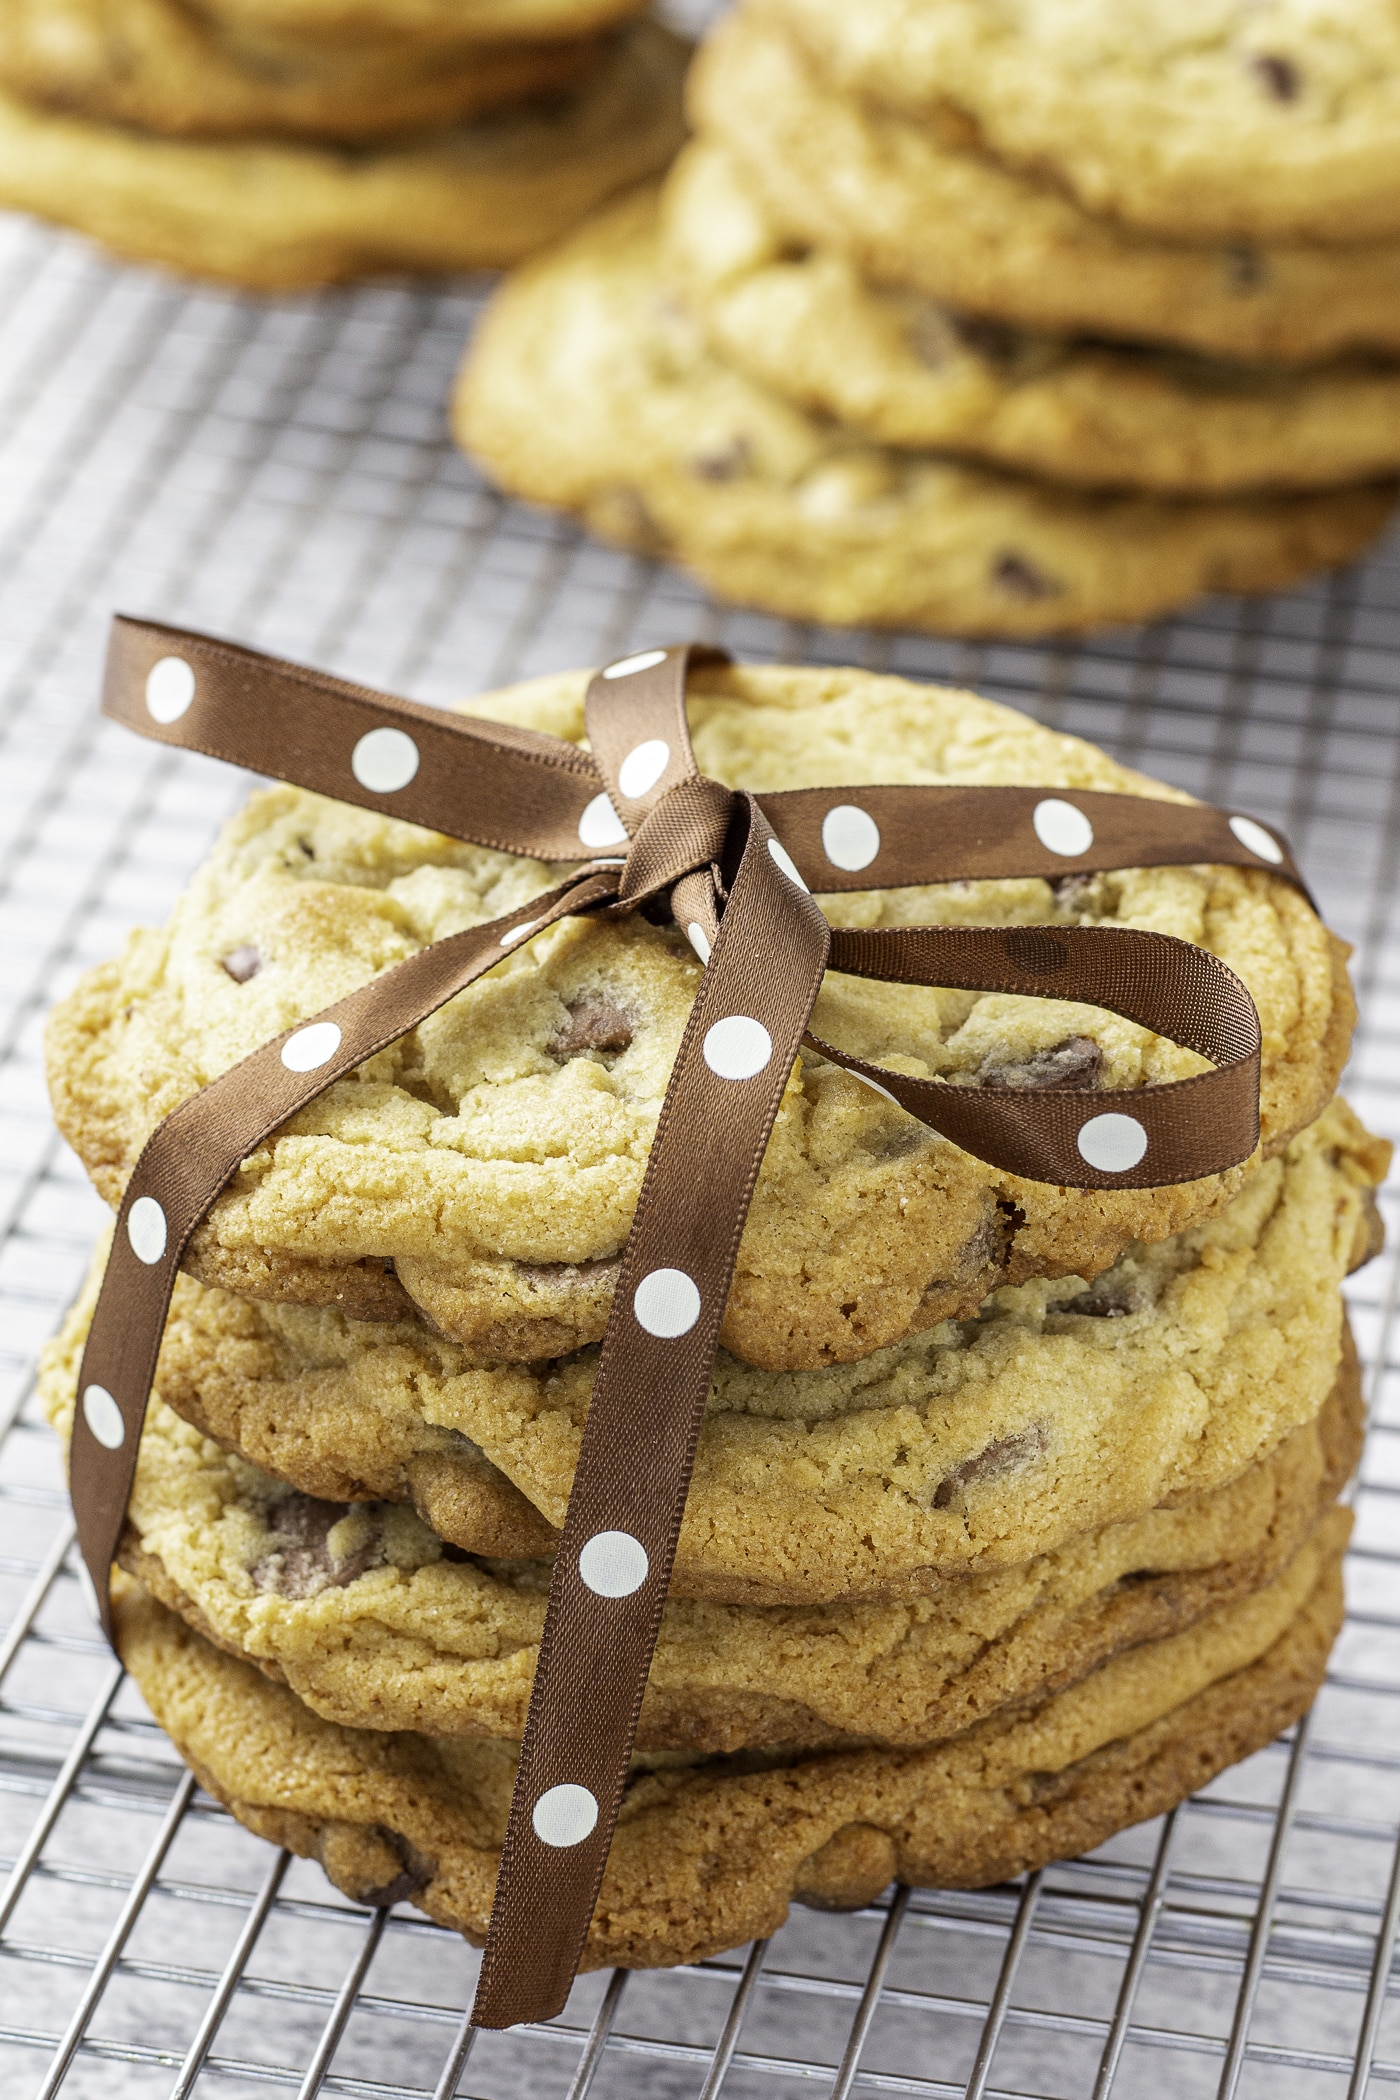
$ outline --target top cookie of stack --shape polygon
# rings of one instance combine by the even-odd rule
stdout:
[[[463,439],[509,487],[579,508],[605,534],[674,551],[723,591],[789,614],[985,633],[1040,633],[1165,612],[1205,588],[1272,588],[1356,554],[1389,511],[1400,451],[1400,211],[1389,172],[1385,110],[1400,97],[1400,36],[1381,7],[1310,32],[1294,10],[1212,5],[1172,11],[1048,0],[888,0],[852,10],[832,0],[749,0],[711,35],[691,71],[689,107],[698,131],[662,195],[659,234],[639,206],[609,214],[502,294],[467,367],[458,404]],[[566,439],[531,427],[511,369],[524,366],[533,396],[569,404]]]
[[[355,1319],[400,1319],[416,1309],[477,1359],[546,1359],[599,1340],[676,1047],[702,971],[685,938],[635,918],[568,920],[324,1095],[248,1158],[193,1240],[185,1265],[204,1282],[267,1299],[337,1306]],[[558,878],[548,868],[282,786],[256,795],[196,876],[166,931],[135,934],[122,960],[93,970],[55,1013],[50,1034],[53,1099],[61,1127],[113,1204],[151,1130],[182,1101],[265,1041],[436,938],[514,908]],[[752,1363],[783,1370],[857,1360],[911,1332],[969,1313],[997,1286],[1071,1273],[1092,1279],[1135,1240],[1158,1241],[1211,1217],[1242,1188],[1248,1169],[1166,1188],[1083,1191],[1019,1179],[960,1151],[839,1068],[807,1057],[795,1068],[749,1212],[724,1329],[725,1347]],[[1206,945],[1243,978],[1263,1019],[1263,1154],[1274,1155],[1323,1111],[1345,1060],[1354,1012],[1340,947],[1292,885],[1261,870],[1165,867],[1049,882],[1033,878],[842,894],[823,901],[833,924],[1133,924]],[[702,773],[750,790],[867,782],[1011,783],[1172,796],[1095,749],[978,697],[850,671],[728,666],[693,669],[688,684],[692,737]],[[955,1083],[1134,1088],[1201,1069],[1192,1054],[1100,1010],[1057,1002],[867,983],[832,973],[818,1001],[812,1031],[848,1053]],[[586,673],[561,674],[476,704],[501,719],[581,740]]]
[[[685,47],[655,24],[637,20],[639,0],[208,0],[8,0],[0,15],[0,201],[74,226],[135,257],[268,290],[394,269],[451,270],[511,263],[558,234],[613,191],[664,165],[680,140],[679,87]]]

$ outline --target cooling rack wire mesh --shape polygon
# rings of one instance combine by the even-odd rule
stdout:
[[[372,2100],[795,2099],[797,2095],[1253,2096],[1355,2099],[1400,2084],[1400,1995],[1392,1979],[1400,1895],[1400,1373],[1394,1356],[1395,1255],[1367,1268],[1350,1292],[1374,1410],[1349,1573],[1350,1620],[1311,1720],[1175,1813],[1018,1885],[970,1894],[901,1891],[854,1917],[799,1912],[770,1943],[669,1973],[585,1977],[556,2022],[467,2043],[462,2021],[477,1957],[408,1908],[368,1913],[240,1828],[192,1782],[94,1635],[73,1571],[59,1461],[33,1402],[33,1359],[76,1285],[101,1207],[48,1122],[39,1055],[44,1008],[137,923],[156,923],[248,782],[214,763],[153,748],[99,722],[93,707],[104,625],[114,606],[205,627],[434,702],[686,634],[718,639],[750,658],[847,662],[975,685],[1203,795],[1256,809],[1288,830],[1335,926],[1354,943],[1364,1020],[1348,1088],[1373,1126],[1400,1135],[1400,943],[1392,910],[1400,859],[1400,564],[1394,551],[1288,598],[1208,603],[1177,621],[1047,650],[826,632],[716,608],[676,573],[597,548],[561,521],[500,502],[448,446],[441,403],[483,289],[376,287],[262,304],[114,267],[68,239],[0,220],[0,1065],[0,2092],[9,2100],[345,2094]]]

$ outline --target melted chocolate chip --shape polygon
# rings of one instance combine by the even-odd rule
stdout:
[[[996,1440],[952,1471],[941,1481],[932,1498],[932,1507],[940,1509],[949,1507],[960,1491],[979,1482],[1001,1475],[1030,1462],[1047,1448],[1047,1434],[1041,1425],[1033,1424],[1021,1432]]]
[[[296,1492],[268,1510],[267,1521],[272,1537],[271,1549],[250,1570],[255,1588],[294,1600],[313,1596],[327,1589],[347,1586],[379,1561],[379,1542],[375,1537],[340,1561],[333,1557],[328,1542],[329,1531],[346,1516],[351,1505],[327,1502]]]
[[[990,319],[959,316],[953,321],[957,334],[967,347],[1000,371],[1014,367],[1024,346],[1024,339],[1014,328]]]
[[[1259,53],[1250,55],[1249,66],[1269,95],[1279,102],[1290,102],[1297,99],[1301,85],[1301,77],[1297,66],[1291,59],[1277,54]]]
[[[1225,250],[1225,268],[1230,289],[1240,291],[1255,291],[1264,283],[1267,273],[1266,263],[1258,251],[1246,245],[1232,245]]]
[[[547,1045],[549,1055],[561,1062],[587,1051],[618,1055],[629,1047],[633,1038],[632,1018],[615,1002],[600,994],[585,994],[567,1007],[568,1019]]]
[[[1104,1054],[1100,1045],[1092,1038],[1076,1034],[1049,1048],[1039,1050],[1023,1061],[1011,1063],[995,1053],[986,1059],[977,1074],[977,1084],[1021,1089],[1032,1088],[1054,1090],[1085,1089],[1097,1086],[1103,1069]]]
[[[747,438],[737,434],[726,443],[694,455],[689,462],[691,472],[703,480],[719,483],[740,478],[748,469],[751,457],[751,447]]]
[[[1009,596],[1026,601],[1035,601],[1060,594],[1062,586],[1026,558],[1013,552],[1005,552],[996,559],[991,570],[992,581]]]
[[[247,982],[258,973],[262,966],[262,958],[258,949],[250,944],[242,944],[220,959],[220,965],[229,977],[239,984]]]
[[[1055,1312],[1093,1318],[1117,1319],[1142,1311],[1148,1303],[1148,1295],[1139,1282],[1129,1278],[1108,1273],[1087,1291],[1048,1309]]]
[[[1086,908],[1087,899],[1097,878],[1094,874],[1078,873],[1049,878],[1049,884],[1059,906],[1066,911],[1079,911]]]

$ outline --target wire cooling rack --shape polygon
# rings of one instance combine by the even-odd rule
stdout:
[[[1285,599],[1207,603],[1181,619],[1071,647],[986,647],[815,630],[716,608],[676,573],[598,548],[561,521],[500,502],[447,445],[441,404],[482,288],[377,288],[261,304],[112,266],[71,240],[0,220],[0,1063],[0,2089],[7,2100],[345,2094],[372,2100],[795,2099],[797,2095],[1244,2096],[1350,2098],[1400,2083],[1400,2001],[1392,1978],[1400,1903],[1400,1384],[1392,1347],[1397,1265],[1378,1261],[1351,1290],[1374,1412],[1349,1579],[1351,1617],[1312,1719],[1168,1817],[1017,1885],[972,1894],[900,1893],[852,1917],[798,1911],[771,1943],[673,1972],[583,1978],[559,2020],[465,2044],[475,1954],[407,1908],[369,1913],[241,1829],[194,1785],[94,1635],[73,1572],[60,1467],[31,1397],[34,1356],[76,1285],[101,1207],[48,1123],[39,1052],[44,1008],[136,922],[157,922],[247,783],[213,763],[138,743],[94,714],[104,623],[115,606],[206,627],[432,701],[691,634],[755,658],[849,662],[974,684],[1206,796],[1252,807],[1287,827],[1336,927],[1355,942],[1364,1021],[1349,1088],[1373,1126],[1400,1135],[1400,945],[1392,910],[1400,853],[1400,569],[1394,553]]]

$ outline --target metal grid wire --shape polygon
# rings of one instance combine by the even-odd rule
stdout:
[[[246,783],[214,763],[144,745],[95,717],[95,681],[107,616],[114,606],[210,628],[432,701],[694,633],[756,658],[844,661],[975,684],[1195,791],[1255,808],[1287,827],[1336,927],[1355,942],[1365,1021],[1349,1090],[1373,1126],[1399,1133],[1400,943],[1391,913],[1400,847],[1400,565],[1393,553],[1285,599],[1210,603],[1181,619],[1067,648],[987,647],[821,631],[717,609],[676,573],[601,549],[558,520],[499,502],[446,443],[442,401],[482,289],[378,287],[262,304],[111,266],[74,241],[0,221],[0,954],[0,1878],[0,2089],[7,2099],[344,2093],[372,2100],[604,2100],[793,2100],[800,2094],[1103,2096],[1351,2096],[1400,2083],[1400,1998],[1392,1981],[1400,1886],[1400,1372],[1392,1348],[1396,1261],[1367,1269],[1351,1292],[1374,1412],[1349,1580],[1351,1617],[1312,1719],[1172,1815],[1017,1885],[973,1894],[902,1893],[853,1917],[798,1911],[772,1943],[672,1972],[582,1979],[559,2020],[466,2044],[462,2021],[477,1957],[408,1908],[373,1914],[340,1899],[314,1868],[257,1842],[196,1788],[94,1635],[73,1573],[59,1463],[32,1401],[33,1358],[76,1284],[101,1207],[49,1125],[39,1062],[43,1009],[135,922],[157,922]]]

